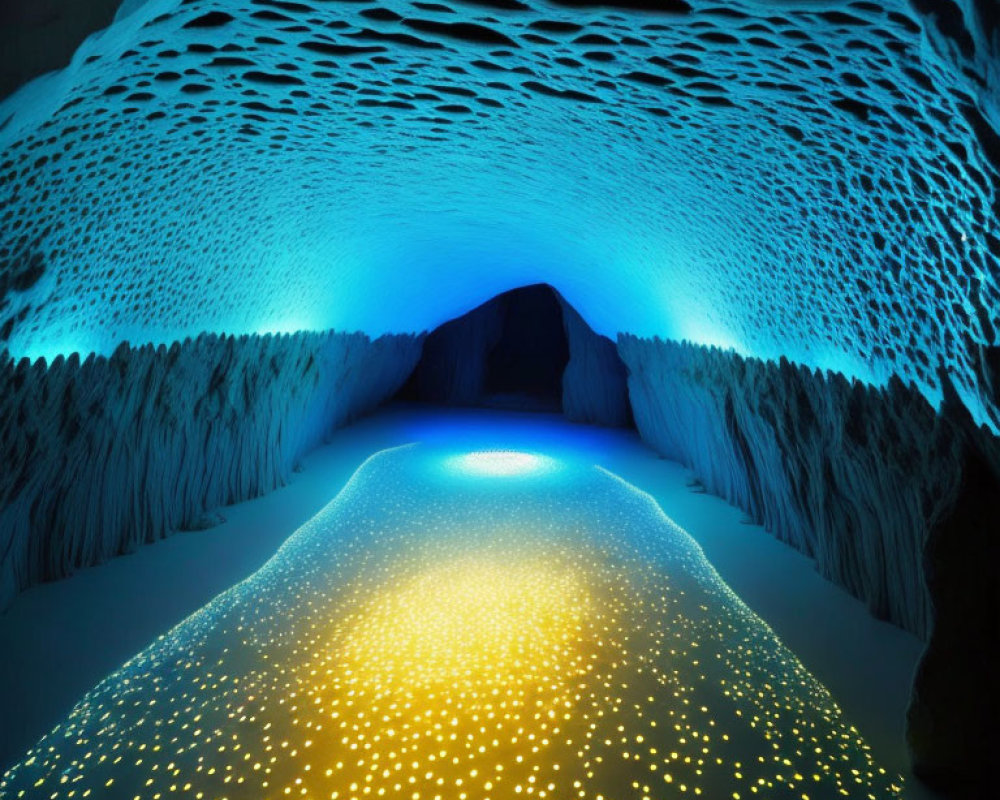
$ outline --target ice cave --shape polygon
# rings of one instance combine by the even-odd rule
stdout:
[[[379,800],[835,800],[1000,798],[1000,73],[1000,0],[3,0],[0,4],[0,800]]]

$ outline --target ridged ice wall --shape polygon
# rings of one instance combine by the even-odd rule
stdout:
[[[819,572],[868,604],[873,614],[908,629],[929,643],[915,679],[907,733],[917,772],[953,786],[962,780],[978,781],[1000,744],[995,725],[1000,710],[989,653],[1000,638],[1000,589],[993,577],[1000,555],[995,508],[1000,492],[1000,439],[983,427],[977,427],[943,374],[945,401],[939,412],[915,388],[895,379],[882,389],[787,363],[748,359],[723,350],[621,335],[617,347],[629,371],[629,391],[635,422],[644,440],[661,453],[690,467],[708,490],[739,506],[781,540],[814,558]]]
[[[594,332],[583,318],[564,300],[560,298],[564,326],[569,347],[570,358],[563,375],[562,411],[570,421],[609,426],[626,426],[631,423],[626,370],[611,340]]]
[[[413,336],[388,336],[373,340],[362,334],[304,333],[278,336],[202,336],[169,346],[119,347],[111,356],[18,362],[4,354],[0,368],[0,520],[0,610],[21,590],[37,582],[66,576],[78,567],[96,564],[179,530],[213,524],[212,509],[260,495],[285,483],[300,457],[335,429],[380,403],[406,379],[420,355],[421,339]]]

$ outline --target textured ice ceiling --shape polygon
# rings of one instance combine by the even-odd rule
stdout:
[[[122,340],[164,342],[210,330],[234,333],[335,328],[376,333],[428,329],[509,287],[542,281],[555,285],[599,331],[683,339],[834,369],[879,383],[895,372],[936,398],[938,365],[945,364],[980,422],[990,418],[993,379],[981,346],[997,343],[1000,307],[998,31],[989,14],[994,0],[851,2],[657,0],[652,12],[572,0],[405,2],[401,0],[127,0],[112,27],[86,41],[67,70],[36,80],[0,106],[0,335],[15,356],[110,350]]]

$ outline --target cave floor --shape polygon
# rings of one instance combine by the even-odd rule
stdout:
[[[655,456],[633,433],[568,424],[558,416],[494,411],[438,411],[394,406],[336,433],[331,444],[310,454],[287,487],[262,498],[222,510],[227,522],[207,531],[183,533],[65,580],[29,589],[0,620],[0,769],[4,769],[63,717],[85,692],[160,635],[259,568],[295,530],[327,504],[368,456],[379,450],[415,441],[473,450],[498,447],[529,450],[593,461],[653,496],[668,516],[692,535],[720,575],[830,692],[870,745],[879,765],[906,776],[906,798],[933,797],[907,774],[901,729],[912,671],[921,649],[918,639],[870,617],[860,603],[816,574],[810,561],[743,520],[741,512],[699,490],[686,469]]]

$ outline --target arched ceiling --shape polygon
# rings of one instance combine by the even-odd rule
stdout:
[[[0,105],[0,334],[14,356],[112,350],[121,340],[162,342],[208,331],[238,333],[334,328],[377,333],[426,330],[512,286],[545,281],[557,287],[599,331],[681,339],[837,370],[878,384],[895,373],[937,398],[939,365],[946,366],[979,422],[995,413],[993,375],[982,347],[996,344],[1000,313],[998,30],[988,13],[993,0],[856,2],[633,0],[618,8],[579,0],[295,0],[127,0],[112,27],[84,42],[68,69],[34,81]]]

